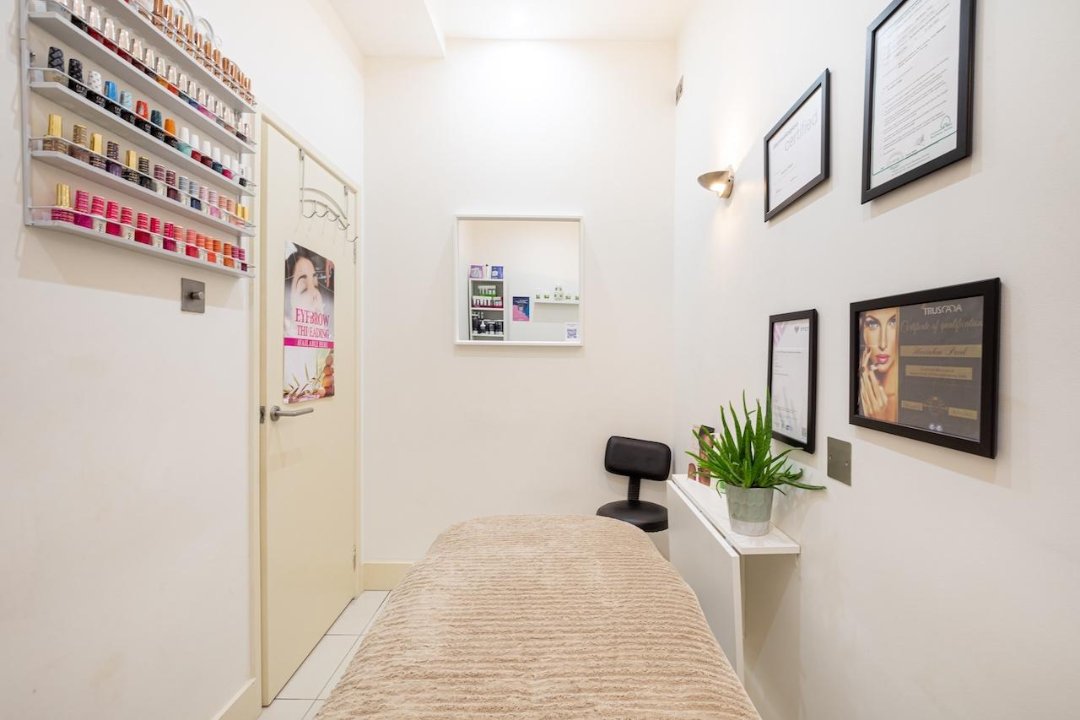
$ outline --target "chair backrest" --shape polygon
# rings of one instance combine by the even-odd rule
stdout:
[[[605,468],[607,472],[632,478],[665,481],[670,474],[671,460],[671,450],[666,444],[656,442],[617,436],[613,436],[608,439],[605,456]]]

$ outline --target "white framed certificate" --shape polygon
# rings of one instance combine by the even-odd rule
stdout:
[[[829,177],[830,100],[829,89],[830,72],[827,68],[802,95],[768,133],[764,140],[766,186],[764,216],[766,223]]]
[[[974,51],[974,0],[894,0],[868,28],[864,109],[864,131],[862,199],[864,203],[959,160],[971,154]]]
[[[770,316],[768,386],[772,415],[772,437],[813,454],[815,447],[817,337],[817,310],[802,311]]]

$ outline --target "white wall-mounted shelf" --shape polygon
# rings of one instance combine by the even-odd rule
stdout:
[[[252,188],[243,186],[160,141],[114,114],[70,90],[67,86],[53,81],[44,80],[29,82],[30,90],[101,126],[109,132],[153,154],[166,158],[169,163],[173,164],[178,173],[197,177],[218,189],[251,197],[255,195]]]
[[[175,116],[179,123],[190,125],[192,131],[233,153],[240,154],[253,154],[255,150],[252,144],[245,142],[214,120],[208,117],[93,38],[75,26],[66,18],[56,12],[33,12],[29,14],[30,22],[40,27],[82,54],[91,64],[99,67],[106,76],[111,74],[120,86],[129,86],[169,116]]]
[[[231,276],[249,278],[254,276],[254,267],[249,265],[247,271],[226,267],[220,264],[212,264],[203,259],[190,257],[180,252],[169,251],[157,245],[146,245],[78,226],[69,223],[42,219],[33,219],[29,224],[30,226],[54,231],[74,237],[92,240],[140,253],[150,255],[173,262]],[[155,243],[160,240],[155,237]]]
[[[213,228],[218,232],[226,235],[242,237],[253,237],[255,233],[254,228],[249,225],[239,227],[224,220],[215,218],[203,212],[150,190],[60,152],[35,150],[31,152],[31,157],[41,162],[98,183],[117,191],[190,219]]]
[[[171,39],[140,14],[133,4],[124,0],[96,0],[95,4],[101,8],[102,12],[116,19],[119,24],[129,28],[137,35],[142,37],[155,48],[159,56],[164,55],[170,63],[181,68],[196,82],[223,101],[230,103],[235,108],[252,114],[255,110],[254,105],[245,100]]]
[[[800,545],[776,527],[772,525],[768,534],[756,537],[739,534],[731,530],[726,497],[716,491],[716,480],[709,486],[690,480],[686,474],[672,476],[670,482],[685,500],[693,504],[710,523],[740,555],[800,554]]]
[[[560,300],[538,299],[533,300],[534,304],[541,304],[564,305],[573,305],[575,306],[580,304],[580,301],[572,300]]]

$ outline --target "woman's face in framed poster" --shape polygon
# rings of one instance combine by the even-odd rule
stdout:
[[[860,367],[860,414],[866,417],[896,423],[898,414],[898,331],[900,307],[893,307],[862,312],[860,319],[862,345]]]

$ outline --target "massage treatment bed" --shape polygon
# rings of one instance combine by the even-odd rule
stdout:
[[[317,716],[319,720],[387,719],[414,720],[493,718],[512,720],[577,720],[587,718],[650,720],[714,719],[721,720],[760,720],[743,688],[709,630],[694,594],[641,530],[626,523],[603,517],[514,516],[481,518],[453,526],[437,538],[426,557],[415,565],[387,599],[384,609],[363,640],[351,664]]]

